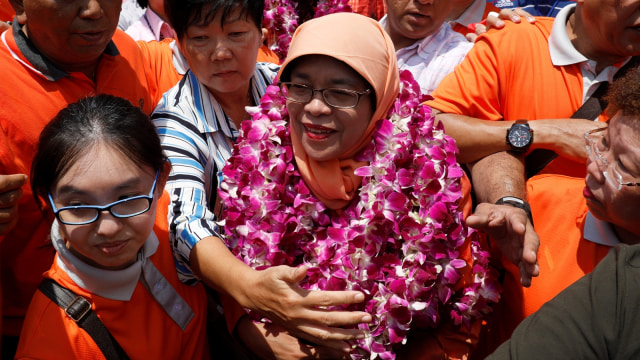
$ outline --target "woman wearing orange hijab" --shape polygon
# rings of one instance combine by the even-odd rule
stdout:
[[[225,206],[224,218],[227,244],[240,259],[257,269],[280,265],[307,266],[307,277],[299,286],[312,290],[359,290],[367,295],[365,302],[346,309],[370,312],[374,321],[358,327],[369,331],[368,337],[351,342],[348,356],[355,359],[395,359],[462,358],[468,354],[488,302],[497,300],[497,290],[487,268],[487,257],[462,221],[460,179],[463,172],[455,160],[455,143],[434,123],[430,108],[420,105],[424,99],[409,72],[398,72],[394,49],[390,38],[376,21],[357,14],[339,13],[304,22],[294,34],[289,52],[279,72],[279,85],[268,88],[259,108],[249,109],[253,120],[242,123],[242,135],[223,172],[220,196]]]

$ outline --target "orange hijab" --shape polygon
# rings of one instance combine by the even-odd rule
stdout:
[[[319,162],[309,158],[292,126],[290,127],[294,155],[299,170],[306,184],[318,199],[322,201],[328,208],[335,210],[343,209],[352,200],[361,184],[362,178],[354,174],[355,169],[368,164],[354,160],[354,156],[370,143],[377,119],[385,118],[397,95],[399,88],[399,76],[394,46],[384,29],[373,19],[354,13],[336,13],[304,22],[294,33],[287,56],[281,67],[279,76],[290,73],[290,69],[285,70],[291,61],[302,56],[316,54],[330,56],[347,64],[368,81],[376,94],[376,109],[363,136],[354,147],[346,151],[340,158]]]

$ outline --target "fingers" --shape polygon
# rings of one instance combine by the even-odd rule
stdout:
[[[23,174],[14,174],[10,175],[0,175],[0,207],[3,207],[15,205],[18,201],[21,194],[21,188],[25,183],[27,179],[27,176]]]
[[[19,200],[22,195],[22,187],[26,181],[27,176],[22,174],[16,174],[12,175],[0,175],[0,235],[3,235],[9,232],[15,225],[18,219],[18,204]]]
[[[489,29],[494,28],[500,29],[504,27],[505,25],[504,21],[501,18],[502,11],[500,14],[493,12],[493,11],[488,14],[487,18],[485,31]],[[515,22],[519,22],[519,20]]]
[[[493,28],[502,29],[505,25],[504,20],[508,20],[514,23],[521,23],[521,19],[524,18],[526,19],[528,23],[535,23],[535,18],[525,11],[520,8],[512,9],[503,9],[498,13],[494,12],[490,12],[487,17],[486,26],[487,29]]]
[[[352,359],[348,354],[351,348],[347,344],[348,351],[339,350],[334,348],[325,346],[310,344],[300,341],[300,350],[303,355],[304,356],[300,358],[311,359]]]
[[[535,17],[532,16],[532,15],[521,8],[519,6],[512,11],[516,14],[515,15],[526,19],[527,21],[528,22],[532,24],[535,23]]]
[[[524,287],[529,287],[533,277],[537,277],[539,274],[539,268],[537,260],[537,254],[540,243],[539,238],[529,221],[527,225],[522,252],[522,259],[520,263],[521,282]]]
[[[364,339],[368,334],[365,330],[353,329],[329,328],[324,328],[312,325],[310,326],[300,326],[298,330],[289,332],[298,337],[305,340],[312,344],[318,345],[343,352],[348,352],[351,350],[351,346],[347,341],[359,339]]]

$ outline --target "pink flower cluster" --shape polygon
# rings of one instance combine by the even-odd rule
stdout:
[[[408,330],[416,328],[434,328],[443,321],[467,325],[489,312],[489,303],[499,300],[499,287],[488,266],[488,254],[480,249],[475,232],[465,226],[458,204],[461,198],[460,178],[464,174],[455,157],[457,149],[453,140],[444,133],[442,125],[435,125],[430,108],[423,105],[419,87],[408,71],[402,71],[400,92],[387,118],[380,120],[370,145],[357,156],[371,164],[355,171],[364,179],[358,195],[340,214],[328,210],[308,189],[296,168],[288,129],[285,102],[276,85],[269,87],[259,107],[252,109],[252,121],[243,122],[241,137],[233,155],[223,170],[225,180],[221,185],[220,196],[226,208],[222,218],[228,247],[244,262],[257,269],[283,264],[294,266],[305,264],[309,268],[307,278],[300,285],[307,289],[330,290],[360,290],[367,295],[366,303],[346,308],[367,311],[373,315],[373,324],[363,325],[372,336],[354,343],[353,359],[394,359],[397,348],[406,341]]]
[[[263,26],[268,29],[275,40],[271,48],[282,62],[286,57],[293,34],[299,25],[300,19],[296,11],[297,0],[265,0],[265,4]],[[337,12],[353,12],[349,4],[348,6],[348,0],[318,0],[314,10],[314,18]]]

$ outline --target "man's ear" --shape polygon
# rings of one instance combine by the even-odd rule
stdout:
[[[19,23],[24,25],[26,22],[26,15],[24,12],[23,0],[9,0],[9,2],[16,13],[17,19]]]

